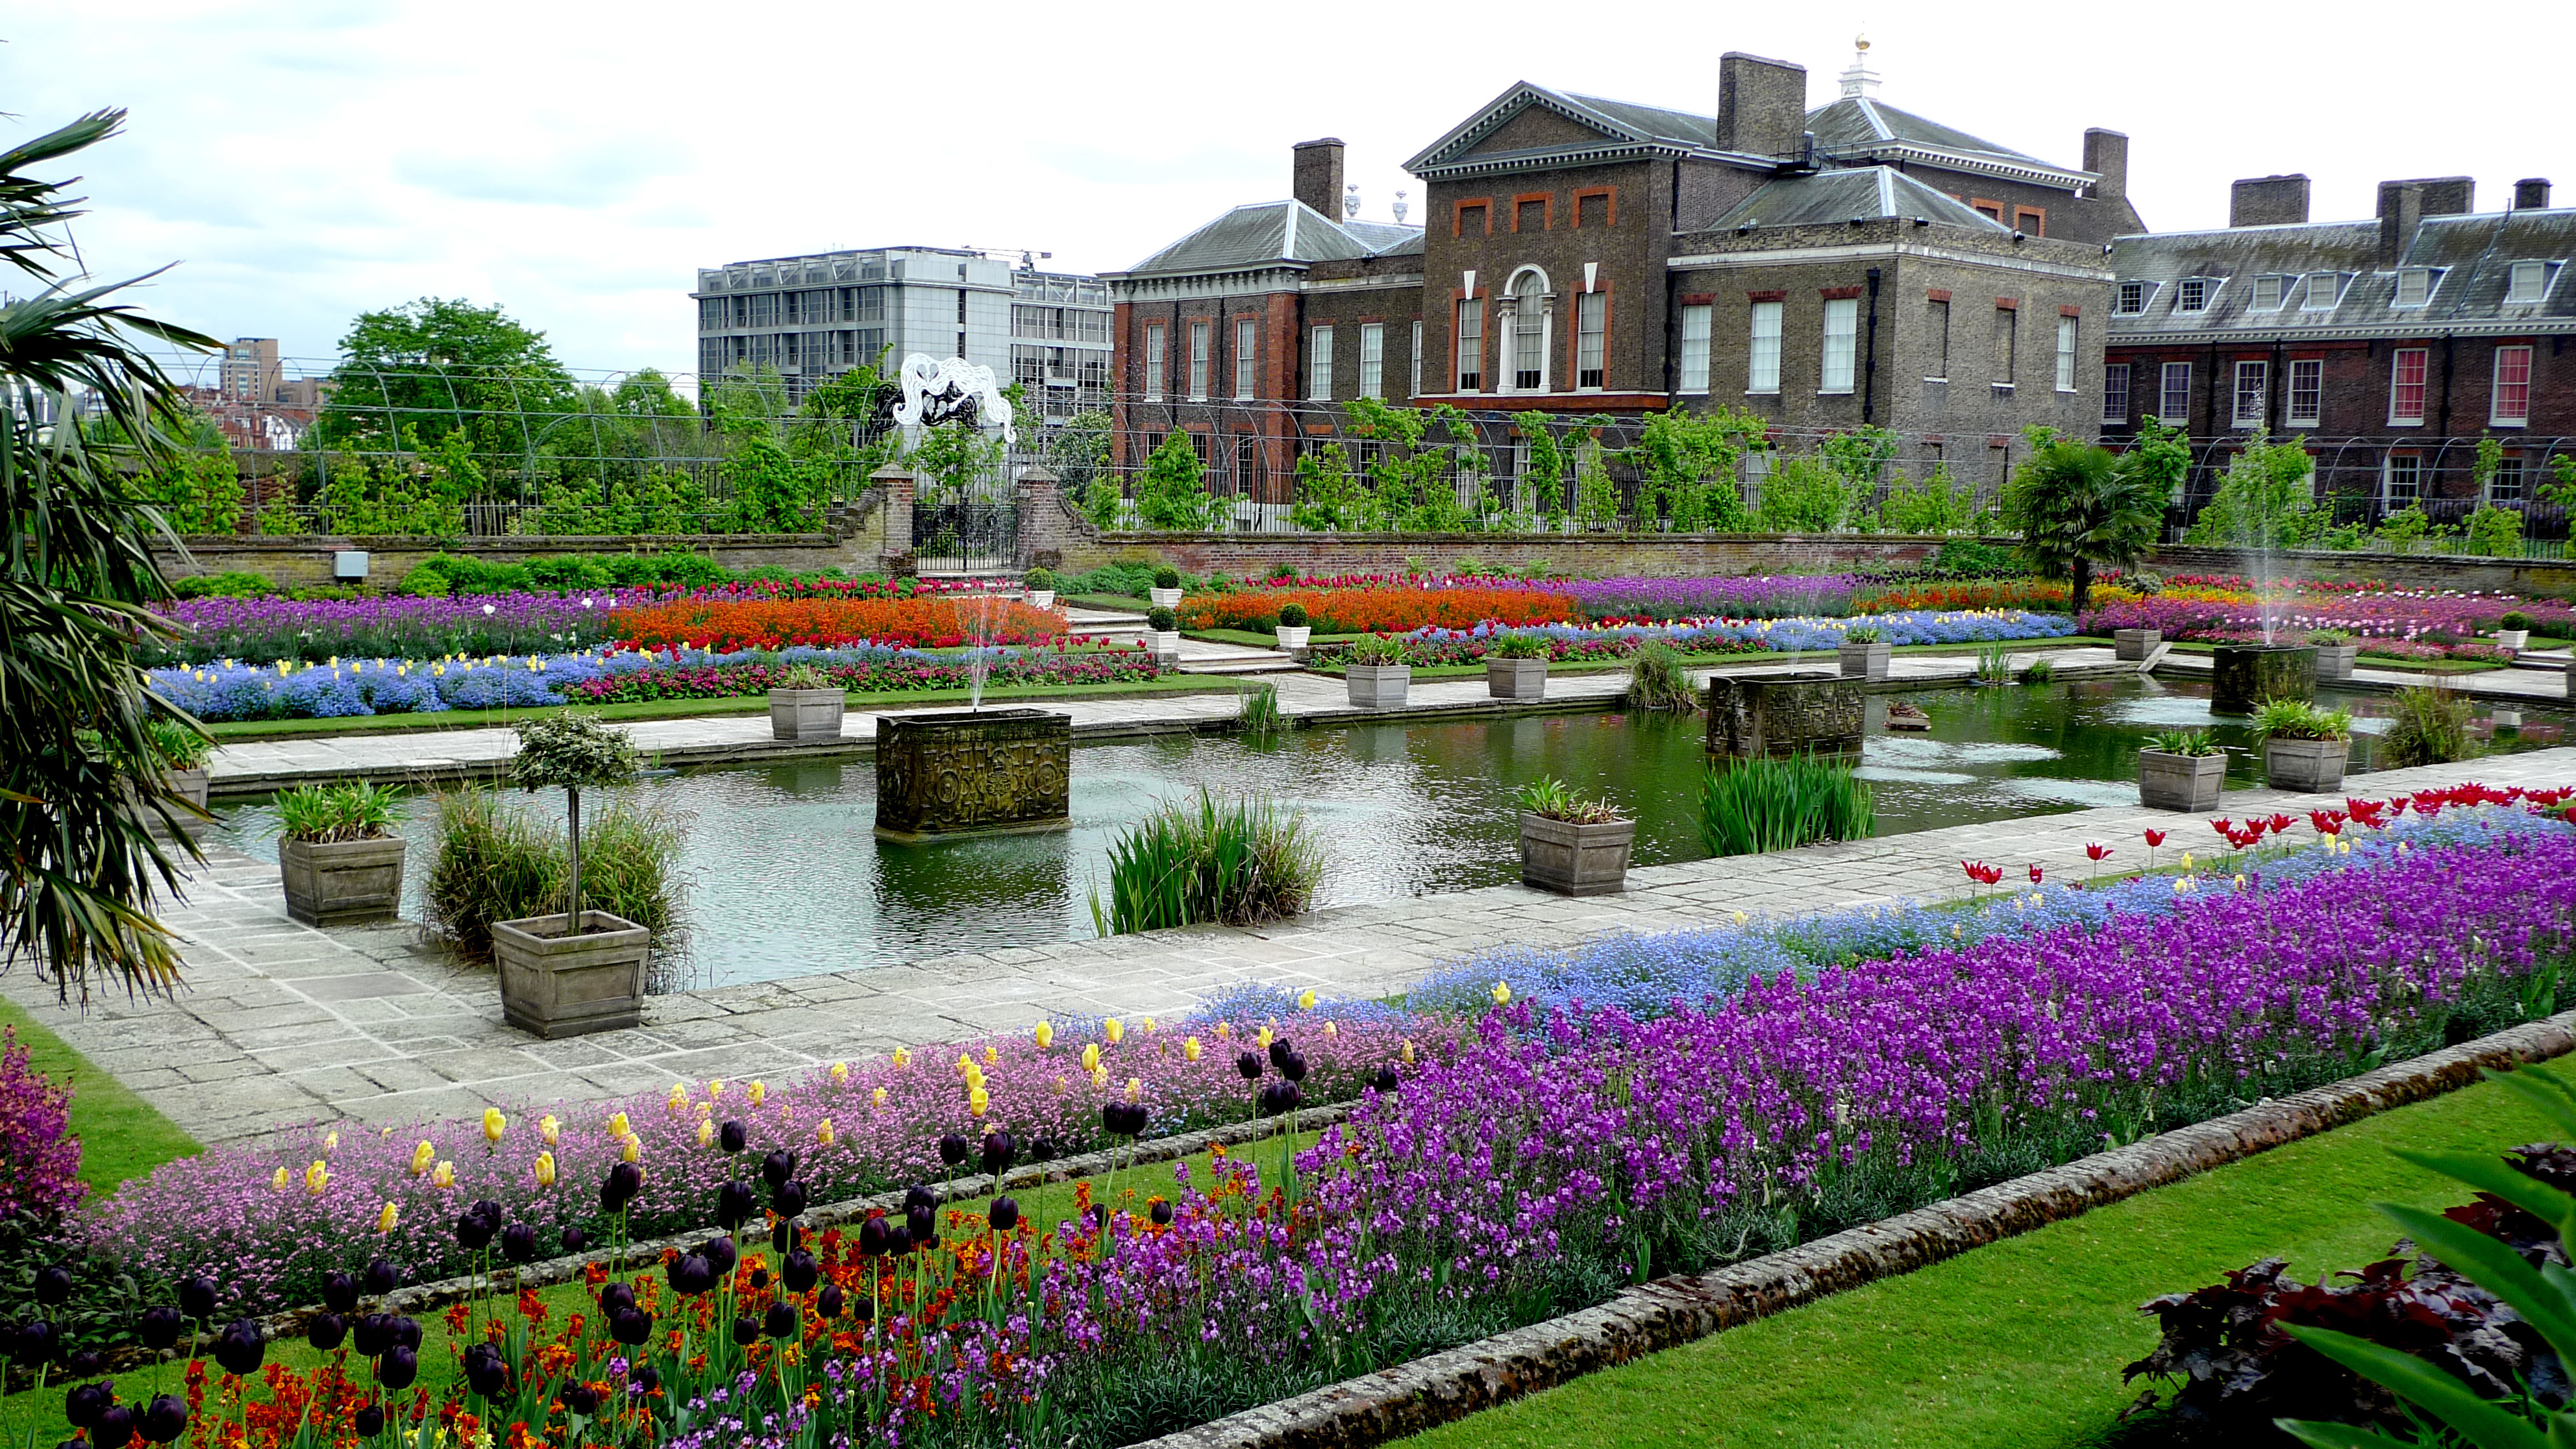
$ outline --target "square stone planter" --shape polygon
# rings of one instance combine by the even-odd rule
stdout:
[[[1072,716],[1031,708],[879,716],[876,762],[875,832],[880,839],[914,842],[988,833],[1049,831],[1068,828]]]
[[[2494,632],[2493,638],[2494,646],[2513,653],[2519,653],[2527,647],[2529,631],[2499,629]]]
[[[209,773],[204,767],[163,771],[163,777],[172,793],[201,809],[207,806],[209,798]],[[142,816],[148,833],[155,839],[168,840],[172,835],[158,813],[142,807],[139,793],[127,788],[123,797],[129,806]],[[172,813],[178,820],[181,832],[190,840],[201,838],[209,822],[174,805]]]
[[[1159,662],[1167,666],[1176,662],[1181,635],[1179,630],[1165,631],[1145,630],[1142,635],[1148,649]]]
[[[1300,626],[1277,625],[1275,630],[1276,644],[1281,651],[1292,653],[1301,653],[1308,648],[1312,629],[1312,625]]]
[[[1837,646],[1838,670],[1843,678],[1876,681],[1888,678],[1892,654],[1892,645],[1884,641],[1858,644],[1846,643]]]
[[[1525,812],[1520,815],[1522,876],[1526,885],[1570,896],[1587,896],[1621,892],[1635,834],[1635,821],[1576,824]]]
[[[1031,607],[1043,610],[1051,610],[1055,607],[1056,590],[1028,590],[1026,596],[1026,601]]]
[[[839,739],[842,734],[847,692],[845,688],[805,689],[774,688],[768,691],[769,713],[776,742],[803,742]]]
[[[1183,590],[1179,588],[1165,589],[1157,587],[1149,587],[1149,606],[1171,608],[1176,608],[1180,605],[1183,595]]]
[[[282,837],[278,843],[284,896],[290,917],[306,924],[323,927],[391,919],[398,916],[407,843],[401,836],[389,835],[377,838],[330,842],[307,842]]]
[[[2223,789],[2226,769],[2225,755],[2193,756],[2174,755],[2151,749],[2139,750],[2141,803],[2145,808],[2202,813],[2218,807]]]
[[[1549,661],[1542,658],[1489,658],[1485,662],[1489,696],[1494,699],[1511,700],[1539,700],[1544,698]]]
[[[2116,629],[2112,635],[2116,661],[2143,662],[2161,641],[2161,629]]]
[[[2264,760],[2267,781],[2273,788],[2304,793],[2337,792],[2342,786],[2349,758],[2350,740],[2322,740],[2275,737],[2265,739]]]
[[[1410,666],[1404,664],[1386,665],[1353,663],[1347,667],[1346,678],[1349,704],[1354,708],[1385,709],[1404,707],[1409,689]]]
[[[2264,702],[2279,700],[2313,701],[2317,676],[2314,645],[2218,645],[2213,652],[2212,712],[2220,714],[2251,715]]]
[[[2315,677],[2320,681],[2349,681],[2352,677],[2360,646],[2357,642],[2338,645],[2316,645]]]
[[[513,1026],[546,1039],[639,1026],[651,933],[643,926],[606,912],[584,910],[582,934],[565,934],[566,918],[560,914],[493,924],[492,945],[506,1020]]]

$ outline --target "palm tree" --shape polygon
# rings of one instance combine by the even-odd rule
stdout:
[[[0,303],[0,640],[0,968],[26,955],[67,1000],[76,985],[86,1001],[94,972],[146,993],[173,985],[179,964],[169,934],[152,915],[158,891],[178,892],[177,866],[146,826],[155,818],[182,842],[181,815],[194,812],[163,778],[171,757],[147,725],[175,723],[202,739],[201,727],[152,692],[133,655],[137,642],[171,630],[149,607],[168,593],[150,549],[156,539],[177,543],[158,511],[138,497],[131,481],[172,451],[163,423],[185,411],[177,387],[137,344],[142,338],[212,350],[212,338],[148,320],[108,297],[130,283],[91,285],[79,273],[58,280],[58,267],[78,263],[62,226],[79,214],[59,183],[27,176],[28,168],[78,151],[116,132],[123,111],[99,112],[0,154],[0,256],[37,284],[36,294]],[[86,411],[99,418],[88,439],[79,420]]]
[[[2162,484],[2103,449],[2061,438],[2044,444],[2023,464],[2006,487],[2002,499],[2004,522],[2021,535],[2021,548],[2043,578],[2072,578],[2072,611],[2080,618],[2086,606],[2094,565],[2127,567],[2159,541],[2166,500]]]

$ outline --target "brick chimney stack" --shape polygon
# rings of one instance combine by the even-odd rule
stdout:
[[[2515,183],[2513,206],[2515,210],[2546,209],[2550,206],[2551,184],[2547,178],[2524,178]]]
[[[1806,72],[1801,65],[1731,51],[1720,58],[1716,145],[1721,150],[1782,159],[1801,153],[1806,105]]]
[[[2311,179],[2302,173],[2236,180],[2232,185],[2229,227],[2233,228],[2270,225],[2304,223],[2309,220]]]
[[[1327,218],[1337,221],[1341,219],[1340,207],[1345,187],[1344,143],[1338,138],[1329,137],[1298,143],[1292,149],[1292,197]]]
[[[2129,138],[2122,132],[2093,127],[2084,133],[2082,168],[2098,177],[2092,193],[2094,197],[2107,200],[2119,200],[2125,197],[2128,160]]]

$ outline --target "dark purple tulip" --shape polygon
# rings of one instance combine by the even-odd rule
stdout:
[[[941,1244],[942,1238],[934,1231],[927,1234],[914,1237],[911,1244],[914,1249],[925,1253],[936,1250]]]
[[[52,1363],[59,1346],[53,1326],[48,1320],[30,1319],[19,1324],[13,1339],[11,1357],[19,1363],[29,1365],[44,1365]]]
[[[754,1189],[748,1182],[728,1181],[719,1186],[716,1214],[718,1221],[729,1230],[737,1228],[758,1210],[757,1197]]]
[[[938,1143],[938,1153],[943,1163],[952,1169],[962,1164],[970,1153],[969,1142],[961,1135],[954,1132],[942,1135]]]
[[[99,1414],[115,1401],[113,1383],[101,1382],[81,1384],[70,1389],[66,1395],[64,1414],[66,1422],[75,1428],[88,1428],[97,1423]]]
[[[887,1252],[891,1255],[900,1255],[909,1251],[913,1245],[908,1223],[889,1223],[887,1237]]]
[[[1289,1051],[1279,1063],[1280,1071],[1292,1083],[1301,1083],[1308,1073],[1308,1063],[1301,1053]]]
[[[1257,1052],[1247,1048],[1238,1054],[1236,1065],[1239,1073],[1248,1081],[1258,1081],[1265,1071],[1262,1056]]]
[[[469,1388],[474,1394],[487,1399],[498,1397],[506,1391],[510,1376],[508,1366],[497,1349],[488,1343],[468,1345],[461,1356],[460,1366]]]
[[[57,1264],[45,1267],[37,1273],[34,1284],[34,1294],[39,1304],[49,1307],[61,1305],[70,1297],[74,1284],[73,1276],[66,1267]]]
[[[390,1324],[390,1341],[393,1346],[412,1350],[416,1353],[422,1343],[422,1330],[418,1319],[408,1316],[394,1315]]]
[[[769,1285],[771,1275],[767,1266],[763,1263],[755,1263],[748,1275],[750,1289],[755,1291],[764,1289]]]
[[[776,1300],[771,1303],[766,1311],[761,1327],[764,1335],[774,1340],[786,1338],[796,1334],[799,1323],[799,1317],[795,1304],[784,1300]]]
[[[601,1200],[604,1211],[614,1213],[623,1210],[640,1191],[642,1178],[638,1165],[621,1161],[609,1167],[601,1188]]]
[[[703,1253],[689,1253],[682,1255],[671,1263],[667,1271],[668,1280],[673,1291],[685,1296],[692,1296],[709,1291],[717,1282],[717,1276]]]
[[[858,1233],[858,1245],[860,1253],[867,1257],[883,1256],[887,1252],[888,1224],[884,1217],[871,1217],[863,1221]]]
[[[762,1322],[759,1317],[746,1313],[737,1316],[732,1326],[733,1341],[738,1345],[748,1345],[757,1340],[761,1333]]]
[[[935,1231],[935,1211],[927,1207],[917,1207],[907,1211],[906,1217],[911,1239],[920,1242]]]
[[[730,1236],[721,1234],[707,1240],[700,1250],[720,1280],[731,1277],[739,1263],[739,1255],[736,1245]]]
[[[65,1379],[70,1380],[94,1378],[104,1370],[105,1362],[101,1354],[94,1350],[83,1349],[71,1352],[64,1357]]]
[[[500,1243],[504,1259],[513,1264],[523,1264],[533,1261],[537,1254],[537,1236],[533,1226],[524,1222],[509,1225],[500,1233]]]
[[[326,1275],[321,1288],[325,1307],[334,1313],[347,1314],[355,1311],[360,1295],[360,1286],[356,1278],[346,1273],[333,1272]]]
[[[802,1232],[798,1224],[791,1217],[782,1219],[772,1226],[771,1239],[773,1250],[783,1254],[796,1250],[801,1240]]]
[[[91,1428],[91,1444],[106,1449],[121,1449],[130,1442],[134,1434],[136,1421],[133,1409],[123,1404],[110,1403],[101,1412]]]
[[[864,1323],[873,1321],[876,1311],[873,1302],[867,1299],[853,1298],[849,1304],[850,1312],[857,1321]]]
[[[1370,1086],[1380,1094],[1391,1094],[1397,1092],[1401,1085],[1401,1076],[1392,1065],[1381,1068],[1371,1080]]]
[[[574,1415],[588,1416],[597,1410],[600,1400],[599,1393],[586,1384],[576,1382],[566,1387],[562,1394],[562,1399],[567,1410]]]
[[[1169,1201],[1157,1198],[1152,1202],[1149,1214],[1152,1221],[1159,1226],[1167,1226],[1172,1222],[1174,1214],[1173,1206]]]
[[[1016,1227],[1020,1218],[1020,1209],[1014,1198],[1007,1196],[1000,1196],[993,1201],[988,1211],[988,1224],[996,1233],[1008,1233]]]
[[[1052,1137],[1043,1135],[1034,1139],[1028,1146],[1028,1155],[1033,1162],[1044,1162],[1052,1160],[1057,1155],[1057,1145]]]
[[[772,1151],[765,1156],[761,1169],[763,1180],[773,1191],[793,1176],[797,1162],[797,1154],[781,1149]]]
[[[176,1396],[162,1393],[154,1397],[144,1411],[138,1427],[143,1437],[151,1443],[166,1444],[174,1441],[186,1430],[188,1412],[184,1401]]]
[[[778,1186],[773,1193],[771,1208],[782,1218],[792,1219],[802,1213],[808,1205],[808,1190],[801,1180],[791,1178]]]
[[[185,1317],[202,1323],[210,1319],[215,1311],[218,1287],[212,1279],[200,1276],[182,1280],[176,1285],[179,1306]]]
[[[382,1354],[393,1342],[391,1315],[375,1313],[360,1317],[352,1327],[351,1338],[353,1350],[361,1357],[373,1358]]]
[[[1016,1145],[1009,1131],[998,1130],[986,1133],[982,1143],[981,1161],[984,1172],[997,1178],[1011,1166],[1016,1154]]]
[[[307,1334],[309,1345],[318,1352],[330,1352],[338,1348],[348,1333],[348,1322],[338,1313],[326,1312],[315,1316],[309,1323]]]
[[[564,1254],[577,1254],[583,1252],[587,1245],[587,1233],[578,1225],[565,1228],[560,1238]]]
[[[471,1206],[470,1211],[492,1223],[496,1234],[504,1219],[503,1209],[497,1201],[486,1199],[477,1201]]]
[[[477,1212],[470,1211],[458,1217],[454,1230],[459,1244],[469,1252],[478,1252],[487,1247],[498,1230],[497,1225]]]
[[[609,1313],[609,1325],[612,1338],[619,1343],[634,1347],[644,1345],[652,1335],[654,1317],[633,1306],[622,1306]]]
[[[783,1258],[780,1277],[788,1292],[801,1293],[811,1291],[819,1278],[819,1265],[812,1253],[799,1249],[790,1252]]]
[[[237,1376],[247,1376],[256,1372],[264,1360],[267,1344],[266,1336],[257,1323],[247,1319],[239,1319],[227,1326],[217,1338],[214,1347],[214,1356],[225,1372]]]
[[[740,1120],[728,1119],[720,1125],[718,1133],[719,1146],[724,1153],[730,1155],[742,1153],[747,1148],[747,1128]]]
[[[168,1305],[155,1305],[141,1312],[136,1321],[136,1335],[145,1347],[156,1352],[173,1347],[185,1323],[178,1308]]]
[[[637,1392],[649,1395],[659,1388],[658,1370],[648,1364],[634,1368],[630,1375],[630,1383]]]
[[[637,1306],[633,1289],[627,1282],[617,1281],[604,1286],[599,1297],[600,1307],[603,1313],[613,1313],[617,1308]]]
[[[1284,1037],[1274,1037],[1268,1048],[1268,1057],[1271,1065],[1285,1071],[1287,1058],[1292,1053],[1288,1039]]]
[[[370,1403],[356,1411],[353,1417],[353,1426],[360,1438],[372,1438],[381,1433],[384,1425],[385,1412],[381,1405]]]
[[[837,1319],[841,1314],[845,1305],[845,1294],[839,1285],[826,1283],[816,1295],[816,1311],[825,1321]]]
[[[907,1190],[903,1206],[904,1212],[909,1213],[916,1209],[934,1209],[939,1203],[939,1197],[933,1190],[923,1185],[915,1185]]]
[[[418,1372],[417,1351],[397,1343],[388,1348],[378,1361],[376,1371],[378,1382],[387,1390],[397,1392],[409,1387],[415,1380]]]
[[[368,1293],[380,1296],[391,1293],[401,1285],[402,1276],[398,1267],[389,1260],[381,1257],[371,1261],[364,1275],[364,1286]]]

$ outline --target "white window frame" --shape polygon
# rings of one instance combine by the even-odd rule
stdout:
[[[2106,364],[2101,420],[2107,424],[2127,424],[2130,398],[2131,365],[2126,363]]]
[[[2188,426],[2192,365],[2189,361],[2162,363],[2158,379],[2157,417],[2165,424],[2175,426]],[[2179,412],[2166,410],[2179,397],[2180,408]]]
[[[2294,359],[2288,365],[2285,423],[2291,427],[2321,427],[2323,358]]]
[[[2124,316],[2144,315],[2160,284],[2140,279],[2119,281],[2115,289],[2114,314]],[[2132,289],[2135,289],[2136,306],[2129,305]]]
[[[1704,394],[1710,391],[1712,331],[1714,306],[1704,303],[1688,303],[1681,307],[1680,330],[1680,354],[1677,371],[1677,391],[1688,394]]]
[[[2177,315],[2200,315],[2209,311],[2216,300],[2222,283],[2215,279],[2203,277],[2191,277],[2178,280],[2173,312]],[[2196,288],[2198,297],[2198,305],[2187,305],[2193,298]]]
[[[2078,336],[2079,317],[2061,315],[2058,320],[2056,347],[2056,389],[2061,393],[2072,394],[2077,390]]]
[[[1524,267],[1514,273],[1505,290],[1510,306],[1510,323],[1505,330],[1500,393],[1545,393],[1551,390],[1553,286],[1546,274],[1536,267]],[[1521,367],[1525,357],[1533,357],[1538,365],[1530,370]],[[1532,303],[1537,304],[1535,321],[1527,314]],[[1534,375],[1525,381],[1524,372]]]
[[[2258,428],[2264,425],[2268,415],[2270,374],[2268,361],[2259,359],[2240,359],[2234,363],[2231,413],[2232,425],[2239,429]]]
[[[2497,470],[2487,481],[2484,502],[2490,505],[2509,503],[2518,505],[2525,501],[2529,488],[2529,472],[2528,459],[2517,453],[2499,458]],[[2506,492],[2499,485],[2508,476],[2512,479],[2511,492]]]
[[[2423,496],[2422,459],[2417,453],[2401,455],[2393,451],[2383,457],[2383,468],[2381,502],[2384,509],[2395,511],[2405,506],[2420,502]],[[2401,471],[2398,466],[2401,462],[2407,465],[2403,472],[2408,481],[2408,491],[2401,495],[2397,490],[2397,481]]]
[[[1383,398],[1383,376],[1384,326],[1380,323],[1362,323],[1360,329],[1359,396],[1369,398]]]
[[[1146,401],[1161,401],[1163,397],[1167,339],[1166,326],[1163,322],[1147,322],[1145,328],[1143,394]]]
[[[1213,324],[1205,320],[1195,320],[1190,323],[1189,400],[1193,402],[1207,402],[1212,362],[1211,356]]]
[[[2393,426],[2422,427],[2429,396],[2429,348],[2398,348],[2392,354],[2388,408],[2388,425]],[[2413,416],[2408,416],[2400,412],[2400,397],[2411,361],[2416,392]]]
[[[2249,280],[2248,311],[2279,311],[2286,303],[2290,282],[2296,279],[2277,274],[2261,274]],[[2264,299],[2267,287],[2271,294],[2268,302]]]
[[[1424,351],[1425,325],[1422,320],[1415,320],[1411,325],[1411,354],[1408,398],[1415,397],[1421,394]]]
[[[2338,305],[2343,284],[2341,272],[2313,272],[2305,274],[2305,291],[2301,309],[2308,311],[2332,311]]]
[[[2428,306],[2440,283],[2440,269],[2425,267],[2404,267],[2398,269],[2390,304],[2393,309],[2418,309]],[[2422,286],[2422,294],[2409,301],[2408,294],[2410,287],[2417,284]]]
[[[1455,389],[1462,394],[1474,394],[1482,391],[1483,373],[1485,299],[1478,297],[1458,299],[1454,310],[1453,347]]]
[[[2551,263],[2543,260],[2519,260],[2511,263],[2508,269],[2508,285],[2503,301],[2505,305],[2525,305],[2538,304],[2546,299],[2555,269]],[[2526,278],[2530,284],[2527,289],[2524,285]]]
[[[2491,407],[2490,424],[2495,426],[2525,427],[2530,418],[2530,398],[2534,368],[2534,350],[2529,344],[2496,347],[2493,360],[2490,395]],[[2521,372],[2519,384],[2520,402],[2519,410],[2508,416],[2506,374],[2508,360],[2519,357]]]
[[[1824,300],[1820,329],[1820,395],[1846,395],[1856,391],[1859,314],[1859,298],[1833,298]]]
[[[1606,338],[1607,294],[1599,291],[1578,293],[1575,300],[1577,336],[1575,380],[1577,392],[1595,392],[1603,390],[1606,385]]]
[[[1308,398],[1328,402],[1334,394],[1333,357],[1334,328],[1329,325],[1310,327],[1308,370],[1309,389]]]
[[[1258,383],[1258,324],[1256,319],[1244,318],[1236,321],[1234,333],[1234,395],[1237,400],[1251,400],[1256,396]]]
[[[1756,301],[1751,304],[1748,329],[1748,394],[1777,395],[1780,391],[1782,344],[1785,304],[1779,301]]]

